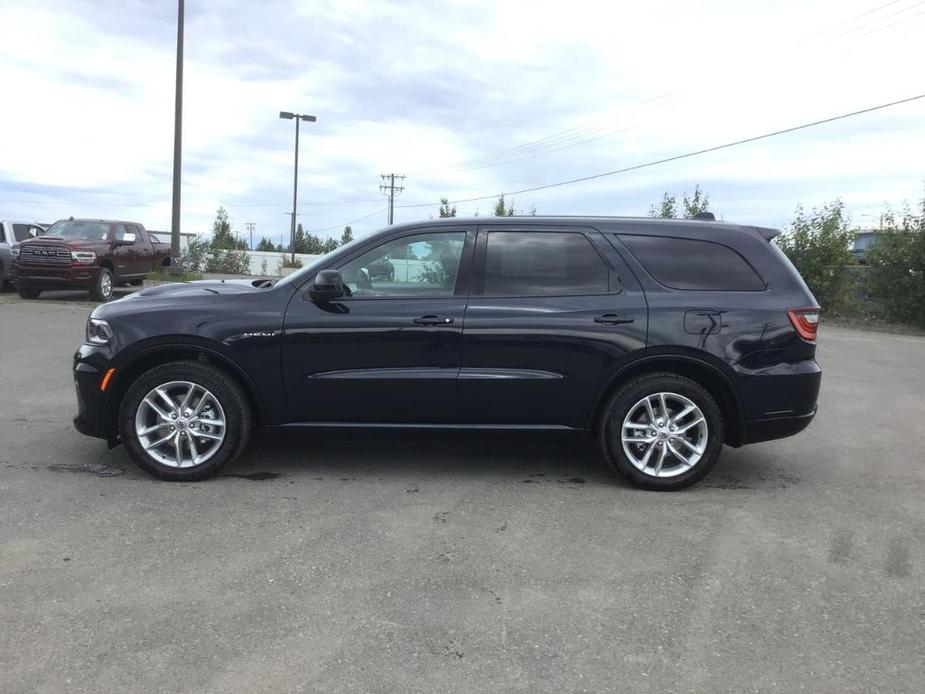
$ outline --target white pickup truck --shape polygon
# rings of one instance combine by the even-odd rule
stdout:
[[[0,292],[9,281],[13,246],[23,241],[39,236],[44,235],[46,230],[44,226],[36,223],[10,220],[0,220]]]

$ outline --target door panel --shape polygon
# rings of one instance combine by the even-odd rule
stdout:
[[[132,246],[113,246],[111,253],[115,278],[121,279],[134,274],[134,252]],[[118,224],[113,227],[112,238],[113,242],[123,239],[128,230],[124,224]]]
[[[376,423],[454,423],[457,413],[456,388],[469,269],[475,238],[474,233],[458,230],[434,232],[420,231],[390,240],[371,251],[361,251],[338,266],[354,295],[322,305],[307,299],[307,287],[291,300],[286,316],[283,339],[282,366],[293,421]]]
[[[133,259],[133,265],[132,272],[137,276],[143,276],[150,272],[153,268],[153,248],[148,238],[142,234],[141,230],[135,225],[128,225],[128,232],[135,234],[135,244],[131,246]]]
[[[291,302],[286,319],[282,358],[290,409],[296,421],[338,422],[389,422],[449,423],[454,420],[456,412],[455,381],[458,369],[461,332],[465,306],[465,297],[430,299],[354,299],[322,306],[297,297]],[[440,325],[418,325],[415,320],[428,314],[453,319],[452,323]]]
[[[579,234],[582,239],[546,236],[544,244],[512,243],[510,258],[490,256],[489,228],[479,230],[474,277],[474,293],[492,287],[513,291],[519,286],[533,292],[550,291],[568,292],[570,286],[597,293],[553,296],[470,296],[466,311],[459,382],[460,417],[464,423],[584,426],[600,389],[615,370],[645,349],[647,312],[642,291],[618,255],[612,254],[591,229],[539,231],[533,226],[523,232]],[[536,255],[535,267],[548,274],[547,278],[533,277],[525,262]],[[605,266],[606,279],[595,279],[594,257]],[[575,255],[575,259],[558,257],[543,259],[538,256],[548,252]],[[507,279],[490,276],[483,283],[484,271],[507,274]],[[582,274],[576,281],[569,278],[574,269]],[[597,255],[592,257],[587,252],[589,245]],[[517,233],[505,226],[503,232]],[[550,245],[554,237],[561,243]]]

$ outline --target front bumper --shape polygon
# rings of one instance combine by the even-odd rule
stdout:
[[[24,264],[16,260],[12,265],[10,278],[17,286],[40,289],[86,289],[94,286],[99,272],[99,265],[75,264],[57,266]]]
[[[81,434],[113,441],[116,436],[106,420],[107,393],[101,389],[102,380],[108,368],[108,359],[104,348],[85,344],[78,349],[74,356],[73,372],[78,409],[73,421],[75,427]]]

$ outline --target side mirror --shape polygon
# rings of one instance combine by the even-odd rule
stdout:
[[[115,246],[125,246],[132,245],[136,242],[136,237],[134,233],[126,232],[121,240],[115,240]]]
[[[316,275],[309,293],[313,301],[320,302],[326,302],[335,300],[345,295],[343,277],[340,271],[336,270],[322,270]]]

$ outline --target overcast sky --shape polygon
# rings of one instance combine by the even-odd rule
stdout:
[[[380,172],[407,175],[398,204],[432,204],[395,210],[397,223],[435,216],[441,194],[457,199],[497,194],[630,166],[925,93],[925,2],[918,0],[623,2],[280,0],[187,0],[182,231],[207,232],[219,204],[227,208],[236,232],[255,221],[258,237],[288,235],[292,188],[293,122],[278,120],[280,109],[316,114],[318,122],[302,125],[299,220],[307,230],[336,235],[350,221],[359,236],[385,224],[385,199],[378,190]],[[71,215],[132,219],[158,230],[170,227],[176,4],[171,0],[4,0],[0,13],[0,217],[47,221]],[[925,177],[925,104],[923,100],[831,124],[643,170],[513,197],[516,209],[551,214],[643,215],[664,191],[690,191],[697,182],[710,193],[714,209],[728,220],[784,226],[799,202],[810,207],[841,196],[859,225],[871,225],[883,206],[921,199]],[[460,203],[459,214],[489,213],[491,201]]]

